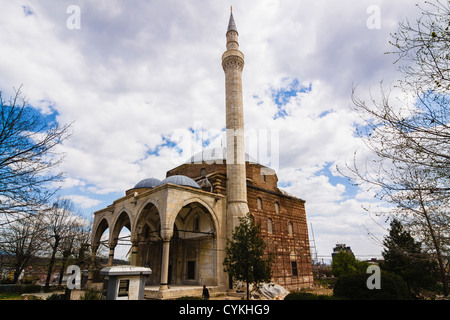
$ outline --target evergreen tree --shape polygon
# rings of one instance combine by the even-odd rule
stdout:
[[[249,298],[249,284],[256,285],[261,282],[269,282],[271,279],[271,268],[273,259],[270,254],[267,259],[264,259],[264,251],[266,246],[260,232],[260,226],[255,224],[249,213],[246,217],[239,218],[240,224],[234,229],[231,240],[227,239],[226,252],[226,256],[223,263],[224,267],[224,271],[228,273],[234,280],[245,281],[247,285],[247,301]]]
[[[404,229],[403,225],[397,219],[393,219],[390,225],[389,235],[385,237],[383,243],[386,249],[382,253],[385,261],[382,265],[383,269],[402,277],[406,283],[411,294],[418,294],[421,290],[429,287],[436,283],[437,277],[437,265],[435,261],[430,261],[428,256],[422,251],[421,244],[415,241],[410,232]]]

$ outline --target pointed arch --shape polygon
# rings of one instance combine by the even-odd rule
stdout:
[[[273,232],[273,222],[272,218],[269,217],[267,220],[267,230],[269,234],[272,234]]]
[[[289,236],[293,236],[294,232],[294,229],[292,221],[289,221],[288,224],[288,234]]]
[[[110,233],[110,244],[112,245],[116,245],[121,231],[125,226],[131,233],[131,219],[129,214],[126,210],[122,210],[122,212],[118,215],[113,223],[113,225],[112,229]]]
[[[138,212],[134,226],[133,225],[132,236],[133,240],[139,240],[144,233],[150,233],[154,236],[159,236],[159,231],[161,227],[161,219],[159,210],[154,201],[150,200],[145,202]],[[144,238],[148,238],[147,236]]]
[[[93,235],[91,244],[92,244],[93,247],[98,247],[100,244],[101,238],[103,234],[109,227],[108,221],[104,216],[97,225],[93,231]]]
[[[175,213],[170,216],[168,220],[168,224],[169,228],[173,228],[175,222],[183,208],[185,208],[189,206],[193,206],[198,205],[202,208],[208,213],[211,220],[212,220],[214,232],[219,229],[218,228],[219,224],[218,219],[214,211],[208,203],[207,203],[202,199],[198,197],[193,197],[183,200],[175,209],[173,212]]]

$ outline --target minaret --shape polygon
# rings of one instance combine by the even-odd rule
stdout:
[[[245,164],[244,127],[242,84],[242,73],[244,65],[244,54],[239,50],[238,35],[236,26],[232,12],[231,13],[229,23],[226,35],[227,42],[226,47],[227,48],[222,57],[222,64],[225,75],[226,97],[226,130],[227,154],[226,158],[227,170],[227,219],[229,222],[228,234],[231,235],[231,231],[239,224],[238,218],[246,215],[249,211],[247,200],[246,171]]]

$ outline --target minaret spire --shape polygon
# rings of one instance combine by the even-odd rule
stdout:
[[[227,215],[230,222],[227,232],[230,236],[233,230],[239,223],[238,218],[246,215],[249,211],[247,200],[246,169],[245,164],[244,128],[243,105],[242,82],[242,73],[244,65],[244,55],[239,49],[238,34],[232,11],[231,12],[226,36],[227,42],[226,47],[227,49],[222,56],[222,64],[225,75],[226,97],[226,132],[227,154],[226,158],[227,170]]]
[[[232,11],[232,7],[231,6],[231,10],[229,22],[227,32],[228,32],[232,30],[236,31],[237,33],[237,30],[233,15]]]

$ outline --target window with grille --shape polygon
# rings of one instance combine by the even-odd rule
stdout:
[[[298,276],[297,262],[295,261],[291,261],[292,276]]]

